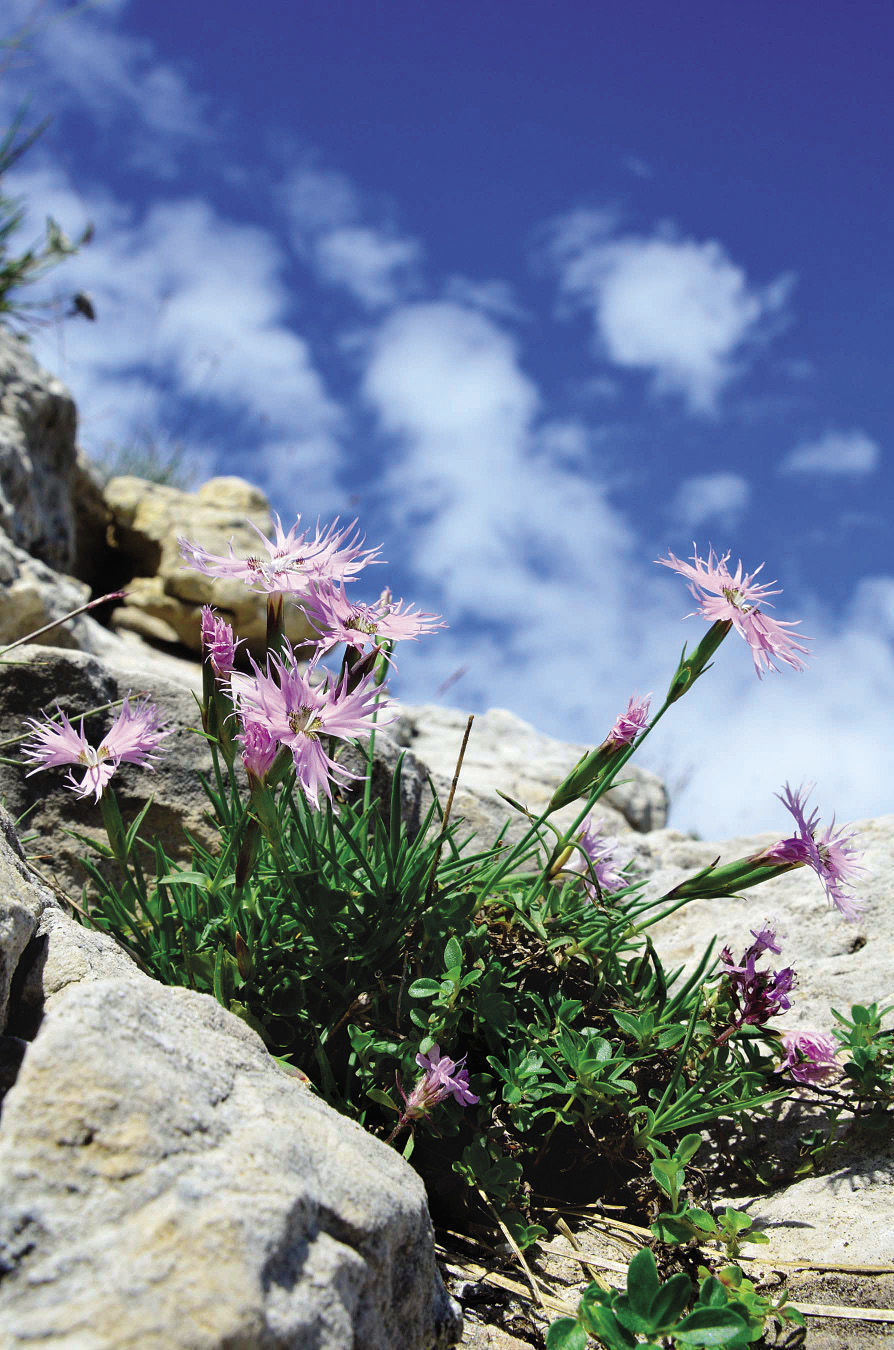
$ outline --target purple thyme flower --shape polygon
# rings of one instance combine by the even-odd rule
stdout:
[[[243,763],[249,777],[262,781],[266,778],[279,752],[279,745],[266,726],[258,722],[244,721],[242,732],[235,738],[243,744]]]
[[[405,1116],[410,1119],[428,1115],[433,1107],[450,1095],[462,1106],[478,1103],[479,1097],[471,1092],[464,1056],[456,1062],[446,1056],[442,1058],[438,1045],[434,1043],[428,1055],[417,1053],[416,1062],[424,1072],[406,1102]]]
[[[300,515],[287,534],[278,515],[274,517],[275,539],[269,539],[249,521],[266,549],[267,558],[257,555],[244,559],[236,558],[231,540],[228,555],[216,555],[180,536],[178,542],[185,564],[209,576],[237,579],[260,593],[306,596],[310,583],[351,579],[365,566],[376,559],[379,549],[363,550],[356,531],[356,520],[339,532],[337,519],[322,532],[318,523],[313,537],[306,531],[299,535]]]
[[[419,634],[431,632],[447,625],[436,622],[441,616],[413,611],[413,605],[404,609],[404,601],[393,603],[390,590],[386,589],[375,604],[353,603],[348,599],[343,581],[338,589],[334,584],[314,584],[304,606],[306,616],[320,634],[319,650],[323,654],[342,642],[361,652],[368,643],[392,642],[417,638]]]
[[[672,553],[656,562],[669,567],[688,579],[690,592],[700,604],[696,612],[711,622],[730,622],[750,646],[758,678],[762,677],[764,670],[778,670],[773,658],[778,658],[797,671],[806,667],[798,654],[808,651],[788,630],[795,627],[796,623],[772,620],[761,611],[760,604],[768,604],[768,595],[782,593],[779,589],[772,589],[775,582],[756,584],[755,579],[763,563],[753,573],[743,575],[741,560],[734,574],[730,573],[727,564],[730,552],[718,557],[710,548],[707,560],[700,559],[694,543],[694,551],[691,564],[681,561]]]
[[[799,835],[781,841],[766,852],[767,858],[797,864],[805,864],[814,870],[822,882],[830,899],[846,920],[853,921],[862,913],[865,904],[848,890],[854,878],[865,870],[855,859],[860,853],[853,841],[856,835],[842,827],[835,829],[835,820],[818,836],[819,812],[816,808],[809,817],[805,816],[806,802],[814,785],[802,786],[794,793],[786,782],[783,794],[776,794],[793,816],[798,827]]]
[[[311,805],[317,807],[321,790],[331,801],[331,781],[346,780],[358,777],[336,763],[324,747],[329,738],[350,739],[372,729],[377,708],[387,707],[387,700],[382,700],[372,675],[365,676],[351,692],[347,687],[347,674],[336,684],[327,670],[321,683],[312,683],[313,662],[303,674],[296,666],[294,652],[287,642],[282,654],[269,654],[265,672],[250,658],[254,674],[250,676],[235,672],[231,676],[231,695],[244,720],[260,724],[278,744],[291,749],[299,783]]]
[[[594,873],[600,889],[604,892],[615,892],[629,884],[618,868],[612,856],[618,844],[617,838],[604,836],[599,833],[600,819],[594,821],[591,813],[584,820],[581,832],[576,839],[577,848],[572,858],[565,866],[566,871],[580,873],[584,878],[584,886],[592,902],[596,903],[598,896],[592,878]]]
[[[745,952],[739,965],[735,964],[729,947],[724,947],[720,957],[728,990],[735,1009],[734,1030],[745,1024],[763,1025],[779,1012],[791,1007],[790,995],[797,980],[791,967],[776,972],[755,970],[757,961],[767,950],[779,955],[780,949],[774,929],[767,924],[760,930],[752,930],[755,941]]]
[[[210,661],[216,676],[220,678],[229,674],[233,667],[236,649],[242,640],[234,640],[232,626],[213,611],[210,605],[203,605],[201,612],[201,638],[203,651]]]
[[[23,745],[23,755],[37,766],[30,770],[28,776],[47,768],[68,764],[85,766],[87,772],[79,783],[71,771],[67,776],[73,790],[82,798],[94,793],[98,803],[105,787],[123,760],[148,767],[158,744],[173,730],[161,728],[159,710],[147,700],[132,706],[126,698],[109,731],[96,748],[89,745],[84,734],[82,717],[79,730],[75,729],[60,709],[60,721],[47,719],[42,723],[30,718],[26,722],[33,728],[33,739]]]
[[[782,1035],[782,1045],[786,1055],[780,1066],[780,1071],[787,1071],[799,1083],[814,1085],[825,1082],[839,1067],[836,1057],[837,1047],[832,1037],[816,1031],[787,1032]]]

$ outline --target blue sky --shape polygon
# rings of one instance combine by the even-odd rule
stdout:
[[[785,824],[774,790],[813,778],[823,813],[844,819],[889,811],[894,718],[894,571],[889,552],[892,501],[890,73],[894,10],[878,4],[686,5],[380,3],[120,0],[77,7],[12,0],[6,32],[30,23],[31,33],[0,74],[0,113],[7,120],[28,95],[33,119],[52,112],[53,124],[10,182],[33,206],[32,235],[49,211],[72,233],[92,219],[95,242],[45,283],[52,316],[32,337],[38,356],[74,390],[87,452],[129,443],[184,444],[201,474],[237,472],[261,484],[285,519],[359,515],[370,541],[383,543],[395,592],[446,617],[450,629],[403,652],[395,692],[411,701],[442,698],[469,711],[504,705],[551,735],[598,742],[632,691],[662,693],[684,638],[694,645],[703,631],[683,584],[652,560],[712,544],[781,582],[775,618],[798,619],[813,641],[809,670],[755,679],[746,647],[731,637],[710,674],[659,728],[643,756],[675,789],[674,823],[712,837]],[[97,324],[61,318],[78,287],[94,296]]]

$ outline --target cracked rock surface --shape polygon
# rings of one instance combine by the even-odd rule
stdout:
[[[272,1059],[255,1033],[206,995],[162,985],[141,974],[109,937],[76,926],[27,872],[6,818],[0,836],[0,932],[10,995],[3,1047],[13,1065],[0,1119],[0,1344],[92,1350],[191,1350],[317,1347],[321,1350],[422,1350],[452,1344],[459,1332],[460,1318],[437,1273],[424,1184],[396,1153],[324,1104]]]

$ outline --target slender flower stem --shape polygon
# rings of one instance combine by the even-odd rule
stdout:
[[[71,611],[60,618],[49,623],[40,628],[25,635],[0,649],[0,659],[13,649],[53,630],[69,620],[82,614],[108,601],[123,598],[128,592],[123,589],[106,594],[83,605]]]

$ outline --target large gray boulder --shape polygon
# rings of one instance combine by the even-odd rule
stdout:
[[[323,1104],[302,1081],[279,1068],[253,1031],[205,995],[162,986],[140,973],[109,937],[81,928],[69,920],[25,864],[5,813],[0,813],[0,969],[16,989],[0,1025],[5,1062],[18,1058],[0,1120],[0,1343],[93,1350],[216,1350],[317,1347],[321,1350],[424,1350],[454,1343],[461,1322],[438,1277],[424,1187],[399,1155]]]

